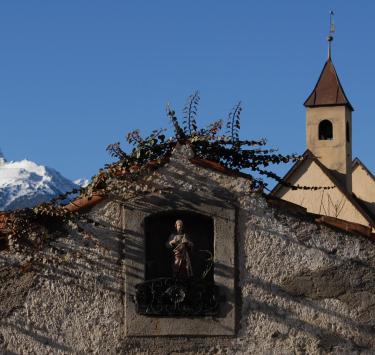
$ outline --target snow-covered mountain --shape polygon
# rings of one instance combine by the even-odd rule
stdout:
[[[83,188],[87,187],[89,184],[90,182],[91,181],[85,178],[79,178],[81,179],[77,179],[73,181],[75,184]]]
[[[70,191],[79,186],[61,175],[60,173],[53,169],[45,166],[39,165],[34,162],[27,160],[6,162],[7,161],[0,151],[0,210],[12,210],[27,207],[32,207],[40,203],[50,200],[60,194]]]

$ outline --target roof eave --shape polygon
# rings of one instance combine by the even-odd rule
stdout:
[[[353,107],[350,103],[344,103],[326,104],[307,104],[305,103],[309,100],[307,99],[303,105],[306,107],[312,108],[323,107],[330,107],[345,106],[352,111],[355,111]]]
[[[305,107],[314,107],[337,106],[341,106],[345,105],[346,106],[352,111],[354,111],[354,109],[346,95],[345,91],[342,86],[334,65],[331,59],[329,58],[325,63],[317,81],[311,93],[305,101],[304,104]],[[332,69],[335,80],[336,80],[337,88],[338,89],[335,89],[340,91],[345,101],[346,102],[336,103],[338,102],[333,102],[329,104],[317,104],[315,103],[316,99],[316,95],[319,84],[321,81],[326,70],[327,66],[330,66]],[[314,101],[310,104],[309,101]],[[334,86],[332,90],[335,90]]]

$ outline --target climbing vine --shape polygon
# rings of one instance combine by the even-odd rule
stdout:
[[[189,144],[197,158],[215,162],[234,172],[248,172],[252,189],[263,189],[268,185],[261,177],[270,178],[293,189],[328,189],[332,187],[319,187],[293,186],[286,182],[279,176],[267,168],[272,164],[278,164],[298,161],[301,157],[297,155],[286,155],[278,154],[277,150],[266,148],[267,141],[263,138],[256,140],[240,140],[240,122],[242,109],[241,102],[235,105],[229,114],[226,121],[220,120],[215,121],[203,128],[199,128],[197,122],[198,105],[200,100],[199,94],[196,92],[189,97],[183,110],[183,118],[182,125],[171,105],[167,105],[166,113],[172,125],[174,133],[170,138],[166,138],[166,129],[153,130],[148,136],[142,137],[139,130],[130,131],[126,136],[126,141],[129,146],[128,152],[122,148],[120,142],[108,145],[107,151],[116,161],[99,170],[98,174],[93,177],[91,183],[85,188],[77,189],[57,197],[51,201],[32,208],[15,211],[8,215],[6,228],[11,245],[21,247],[36,247],[43,244],[43,236],[36,237],[36,230],[41,226],[52,231],[68,221],[77,223],[83,220],[87,223],[95,223],[84,215],[71,212],[60,203],[65,200],[71,195],[92,198],[93,194],[99,192],[110,195],[114,180],[120,180],[128,184],[129,190],[136,185],[133,183],[139,181],[140,176],[145,175],[168,160],[176,144]],[[147,187],[135,190],[134,194],[147,191]]]
[[[184,118],[181,125],[176,113],[171,106],[167,105],[167,115],[173,127],[174,135],[167,140],[165,135],[166,129],[155,130],[148,136],[143,138],[138,130],[128,133],[126,141],[132,147],[129,153],[122,149],[119,142],[108,146],[107,151],[113,157],[119,160],[115,163],[106,166],[107,175],[128,178],[131,174],[138,173],[152,165],[159,164],[168,158],[176,144],[190,144],[197,158],[213,161],[235,172],[246,171],[251,179],[253,188],[267,187],[267,183],[263,180],[262,176],[273,179],[293,189],[322,189],[328,187],[311,187],[290,185],[279,176],[266,168],[273,164],[296,162],[302,158],[298,155],[287,155],[277,154],[277,150],[266,148],[267,141],[263,138],[258,140],[240,140],[240,122],[242,109],[241,102],[234,106],[226,121],[220,120],[215,121],[203,128],[198,128],[196,117],[200,98],[197,91],[188,98],[183,112]],[[222,131],[225,126],[225,132]]]

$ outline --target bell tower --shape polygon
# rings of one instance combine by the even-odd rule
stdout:
[[[331,58],[331,45],[333,38],[332,33],[334,32],[332,15],[331,11],[331,24],[330,33],[327,38],[328,42],[328,58],[325,64],[318,80],[312,92],[307,99],[304,104],[306,108],[306,140],[307,148],[337,177],[350,193],[352,192],[352,178],[351,174],[352,154],[352,114],[353,108],[346,96],[337,74]]]

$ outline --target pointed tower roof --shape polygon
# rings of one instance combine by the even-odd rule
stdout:
[[[308,107],[331,106],[341,106],[346,105],[350,110],[354,110],[347,97],[346,96],[339,79],[334,66],[330,57],[329,57],[324,66],[316,85],[314,89],[310,95],[304,103],[304,106]]]

